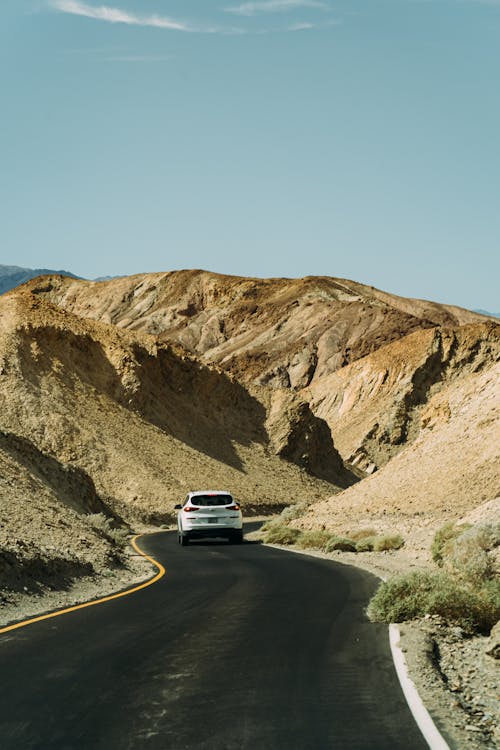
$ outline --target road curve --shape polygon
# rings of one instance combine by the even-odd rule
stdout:
[[[0,635],[0,673],[2,677],[2,697],[0,701],[0,747],[5,750],[353,750],[423,750],[427,747],[406,705],[393,667],[386,626],[370,624],[362,612],[377,580],[359,569],[249,543],[236,546],[204,540],[180,549],[173,531],[140,538],[141,547],[167,568],[167,575],[152,586],[124,597]]]

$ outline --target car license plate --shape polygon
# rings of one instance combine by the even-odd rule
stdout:
[[[213,524],[218,522],[218,519],[216,518],[209,518],[208,521],[208,523]]]

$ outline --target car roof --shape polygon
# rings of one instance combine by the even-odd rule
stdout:
[[[191,497],[203,495],[231,495],[231,493],[227,491],[223,490],[204,490],[202,491],[192,491],[188,493]]]

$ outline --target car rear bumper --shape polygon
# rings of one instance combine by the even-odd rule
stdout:
[[[190,530],[186,529],[182,532],[190,539],[213,538],[219,538],[232,539],[242,535],[241,529],[223,527],[225,528],[212,528]]]

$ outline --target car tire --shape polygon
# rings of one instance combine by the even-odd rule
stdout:
[[[229,542],[232,544],[241,544],[243,540],[243,532],[241,531],[235,531],[229,538]]]
[[[179,533],[179,544],[182,546],[187,546],[189,543],[189,536],[185,533]]]

